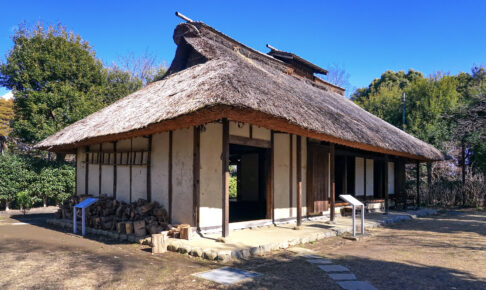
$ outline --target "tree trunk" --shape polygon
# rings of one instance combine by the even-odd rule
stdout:
[[[6,211],[9,211],[9,205],[10,201],[8,200],[6,200]]]
[[[45,196],[43,199],[43,207],[46,207],[47,205],[47,199]]]

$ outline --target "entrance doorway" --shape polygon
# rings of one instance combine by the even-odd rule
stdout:
[[[235,222],[262,219],[266,219],[266,186],[270,155],[270,149],[234,144],[230,144],[230,195],[229,222]]]

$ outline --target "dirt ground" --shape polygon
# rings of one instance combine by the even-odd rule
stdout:
[[[16,215],[11,217],[0,214],[0,289],[37,288],[122,288],[137,289],[149,287],[153,289],[193,289],[216,288],[261,289],[339,289],[338,285],[314,265],[308,263],[287,251],[280,251],[268,256],[228,264],[236,267],[261,273],[260,277],[230,286],[224,286],[195,277],[191,274],[218,268],[221,264],[174,253],[152,255],[147,247],[131,244],[121,244],[92,237],[82,238],[47,226],[44,221],[50,215],[48,210],[32,212],[26,216]],[[431,217],[404,222],[385,228],[373,230],[371,236],[356,242],[335,237],[304,246],[334,260],[339,264],[348,267],[361,280],[369,281],[379,289],[486,289],[486,212],[467,211],[463,212],[454,211]]]

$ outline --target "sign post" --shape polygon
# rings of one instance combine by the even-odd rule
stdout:
[[[364,235],[364,214],[365,208],[363,203],[352,196],[350,195],[339,195],[340,198],[349,203],[352,205],[352,224],[353,230],[352,228],[353,237],[356,237],[356,216],[355,218],[356,212],[356,207],[361,207],[361,235]]]
[[[86,235],[85,234],[85,209],[97,201],[98,201],[98,198],[87,198],[74,206],[73,211],[73,233],[76,234],[77,230],[77,211],[76,211],[78,208],[82,210],[82,236]]]

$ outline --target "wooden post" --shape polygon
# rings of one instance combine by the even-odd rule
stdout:
[[[462,184],[465,185],[466,175],[466,165],[465,148],[465,144],[463,140],[461,143],[461,156],[462,174]]]
[[[151,161],[152,141],[152,135],[149,135],[148,138],[148,150],[147,154],[146,173],[147,174],[146,181],[147,201],[150,202],[151,202],[152,193],[151,182]],[[142,156],[142,163],[143,161],[143,154]]]
[[[200,139],[200,126],[194,126],[193,151],[193,222],[199,232],[200,229],[199,224],[199,219],[200,197]]]
[[[173,190],[172,179],[173,173],[172,175],[173,151],[173,131],[169,131],[169,137],[168,168],[168,215],[169,223],[172,223],[172,203],[173,197],[172,199]]]
[[[366,158],[362,158],[364,159],[364,198],[366,201],[367,191],[367,171],[366,173],[367,169],[367,160]]]
[[[330,197],[331,201],[330,218],[331,222],[334,222],[335,218],[335,146],[332,142],[330,145],[330,173],[331,191],[331,195]]]
[[[129,165],[129,198],[130,204],[132,201],[132,172],[133,154],[133,138],[131,138],[130,141],[130,152],[127,159],[128,159]]]
[[[102,143],[100,143],[99,148],[98,156],[99,170],[99,196],[101,195],[102,187],[102,164],[103,158],[102,151]]]
[[[78,194],[78,167],[79,155],[77,150],[75,157],[75,196],[79,195]],[[0,150],[2,149],[0,146]]]
[[[225,118],[222,120],[223,124],[223,132],[222,165],[222,200],[222,236],[226,238],[229,234],[229,177],[230,179],[229,172],[229,121]]]
[[[290,143],[289,146],[289,153],[290,151],[289,161],[289,208],[290,209],[289,216],[292,217],[293,215],[293,135],[289,134]]]
[[[114,167],[113,178],[113,196],[115,200],[117,196],[117,159],[117,141],[115,141],[113,147],[114,145],[114,164],[113,169]]]
[[[297,227],[301,226],[302,222],[302,163],[301,136],[297,136],[296,152],[297,156],[296,155],[297,177]]]
[[[416,184],[417,198],[416,196],[417,203],[417,207],[420,207],[421,200],[420,197],[420,162],[418,161],[416,161]]]
[[[431,195],[432,177],[432,164],[431,162],[427,162],[427,186],[428,190],[427,197],[427,205],[430,201],[431,203]]]
[[[275,153],[274,146],[275,148],[274,139],[274,132],[272,129],[271,134],[271,162],[270,166],[271,170],[271,213],[272,223],[275,223],[275,196],[274,194],[275,192],[274,187],[275,189],[274,174],[274,167],[275,159],[274,157]]]
[[[85,162],[86,166],[85,171],[85,195],[88,195],[89,191],[88,192],[89,182],[89,146],[86,146],[86,158]]]
[[[383,180],[384,186],[385,204],[385,214],[388,214],[389,212],[389,201],[388,182],[388,164],[389,160],[388,155],[385,155],[385,161],[384,159],[385,164],[384,169],[384,176]]]

